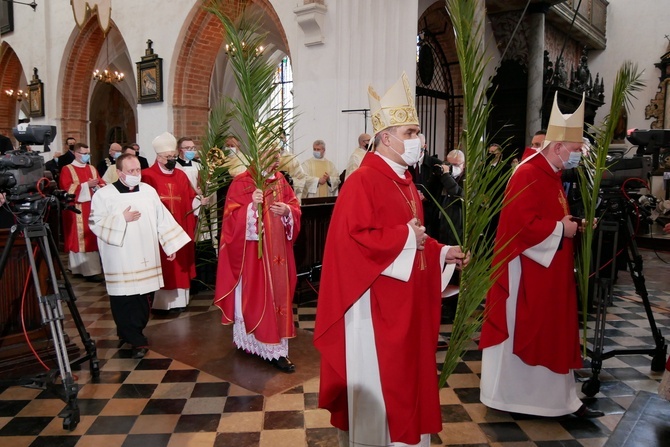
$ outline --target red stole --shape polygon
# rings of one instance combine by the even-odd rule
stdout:
[[[64,240],[64,248],[66,252],[72,252],[76,253],[85,252],[93,252],[98,251],[97,240],[96,235],[92,233],[88,224],[91,207],[91,201],[83,202],[77,202],[83,184],[92,179],[100,178],[96,169],[90,165],[79,167],[72,164],[69,164],[63,167],[59,178],[60,188],[75,196],[74,207],[82,212],[78,214],[67,210],[62,213]],[[99,186],[104,186],[105,182],[100,179]],[[93,190],[90,190],[91,196],[93,195]]]

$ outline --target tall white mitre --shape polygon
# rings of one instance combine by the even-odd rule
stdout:
[[[584,121],[585,97],[583,93],[581,104],[573,114],[563,114],[558,107],[556,92],[543,147],[545,147],[551,142],[568,142],[583,143]]]
[[[381,98],[371,85],[368,89],[369,102],[374,135],[387,128],[404,125],[419,125],[418,116],[414,103],[414,94],[410,86],[409,81],[405,72],[403,72],[400,78]]]
[[[159,154],[166,152],[173,152],[177,150],[177,140],[172,134],[168,132],[164,132],[164,133],[154,138],[152,145],[156,153]]]

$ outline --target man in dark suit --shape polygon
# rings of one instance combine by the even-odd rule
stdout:
[[[65,166],[71,163],[75,159],[74,152],[74,147],[76,143],[76,139],[72,137],[68,137],[66,140],[65,148],[67,148],[58,159],[58,170],[60,171]]]
[[[137,157],[140,162],[140,165],[141,169],[145,169],[149,167],[148,160],[144,157],[140,156],[140,147],[138,143],[132,143],[131,145],[135,151]]]

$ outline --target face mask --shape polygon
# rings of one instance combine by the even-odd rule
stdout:
[[[113,154],[113,158],[116,160],[121,154],[120,152],[116,152]]]
[[[456,178],[461,175],[462,171],[462,168],[457,166],[452,166],[452,173],[451,171],[452,177]]]
[[[68,145],[68,147],[70,151],[74,151],[74,145],[70,144],[72,145]]]
[[[196,154],[196,152],[194,151],[184,151],[184,155],[186,159],[186,160],[190,161],[194,159]]]
[[[563,160],[562,157],[559,156],[563,164],[564,169],[572,169],[578,167],[581,160],[581,158],[582,154],[580,150],[579,152],[571,152],[569,153],[569,157],[567,161]]]
[[[314,158],[319,159],[321,159],[323,156],[321,152],[319,151],[313,151],[313,154]]]
[[[176,160],[167,160],[165,167],[168,170],[174,170],[176,166]]]
[[[81,156],[81,162],[85,164],[89,162],[90,160],[90,154],[85,154]]]
[[[138,186],[141,180],[141,174],[136,176],[126,174],[125,177],[124,181],[127,186],[132,187]]]
[[[226,149],[230,153],[232,154],[237,153],[237,148],[234,146],[230,146],[226,147]]]
[[[398,140],[403,142],[404,148],[405,149],[403,154],[398,154],[408,166],[413,166],[417,164],[420,158],[421,154],[421,142],[419,138],[415,138],[406,140],[401,140],[390,133],[389,135]],[[391,147],[394,152],[399,153],[396,151]]]

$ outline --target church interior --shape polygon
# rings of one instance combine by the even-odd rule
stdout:
[[[153,315],[145,332],[152,345],[144,358],[138,359],[117,338],[105,284],[69,277],[81,325],[65,305],[65,349],[71,359],[84,358],[73,368],[80,422],[64,428],[64,396],[23,380],[43,371],[31,349],[53,367],[56,361],[47,325],[43,324],[34,288],[30,287],[30,250],[20,237],[3,257],[0,283],[0,444],[4,446],[188,446],[335,447],[340,445],[328,411],[318,408],[320,358],[313,341],[323,244],[336,197],[302,200],[302,232],[294,248],[299,279],[292,309],[297,336],[289,343],[296,372],[288,375],[234,347],[231,327],[221,325],[212,290],[199,290],[183,312]],[[47,162],[66,149],[66,137],[90,144],[92,166],[105,159],[110,143],[139,144],[143,156],[153,163],[152,139],[166,131],[204,145],[209,116],[221,98],[239,98],[220,24],[203,6],[212,0],[160,1],[87,0],[22,2],[0,1],[0,133],[19,146],[14,130],[18,123],[56,128],[50,147],[32,144]],[[585,126],[596,125],[607,118],[614,77],[623,60],[632,60],[642,70],[644,85],[623,113],[609,148],[625,157],[644,155],[652,159],[647,195],[656,197],[660,219],[637,230],[634,240],[640,251],[654,323],[665,337],[670,329],[670,287],[667,280],[670,235],[660,231],[670,216],[670,107],[667,86],[670,81],[670,10],[663,0],[478,0],[487,44],[487,96],[493,105],[487,128],[488,143],[501,144],[506,158],[520,156],[536,131],[546,127],[555,92],[564,111],[572,112],[585,97]],[[343,172],[360,134],[372,132],[366,92],[369,85],[389,86],[404,70],[414,85],[416,106],[430,154],[442,159],[462,143],[464,95],[453,28],[443,0],[221,0],[215,3],[233,18],[249,8],[262,16],[266,42],[263,57],[276,65],[276,83],[287,129],[287,150],[301,162],[312,156],[312,141],[325,140],[328,158]],[[649,349],[657,341],[631,271],[619,270],[603,329],[605,350],[623,351],[602,361],[597,389],[584,392],[595,372],[589,358],[575,375],[577,395],[606,416],[596,419],[533,417],[493,410],[480,403],[481,354],[475,337],[440,393],[442,431],[431,436],[431,446],[564,447],[670,446],[670,403],[657,395],[662,372],[654,369]],[[453,297],[445,300],[435,358],[436,374],[441,370],[453,325]],[[660,146],[627,138],[631,129],[658,131],[663,139]],[[99,365],[91,365],[79,331],[83,326],[95,343]],[[44,262],[36,266],[41,286],[53,292]],[[1,246],[7,247],[11,230],[0,228]],[[594,336],[597,318],[589,316],[589,336]],[[58,216],[51,216],[49,222],[58,237]]]

